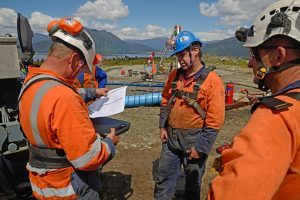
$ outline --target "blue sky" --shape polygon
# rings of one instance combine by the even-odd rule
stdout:
[[[95,0],[91,1],[81,0],[53,0],[49,1],[39,0],[0,0],[0,34],[11,33],[16,33],[16,13],[19,12],[28,18],[34,32],[46,34],[46,27],[51,20],[60,18],[66,16],[75,16],[87,27],[111,32],[122,39],[145,39],[157,37],[169,37],[175,25],[181,25],[183,30],[188,30],[193,32],[199,36],[201,40],[205,41],[218,40],[234,36],[235,29],[241,26],[249,26],[257,14],[265,7],[276,0],[175,0]]]

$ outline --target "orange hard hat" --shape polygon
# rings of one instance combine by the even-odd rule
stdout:
[[[93,65],[95,65],[99,63],[103,60],[104,56],[102,54],[98,53],[96,53],[93,63]]]

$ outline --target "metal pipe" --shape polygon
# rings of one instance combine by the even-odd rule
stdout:
[[[156,93],[151,93],[139,95],[127,96],[125,98],[125,108],[128,108],[142,106],[156,106],[160,105],[162,97],[162,93],[160,92]]]
[[[164,83],[160,84],[146,84],[134,83],[118,82],[109,82],[105,85],[122,85],[133,86],[148,87],[164,87]]]

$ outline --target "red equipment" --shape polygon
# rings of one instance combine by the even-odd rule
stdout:
[[[233,104],[234,102],[233,96],[234,92],[234,84],[230,83],[228,83],[227,85],[226,83],[226,87],[225,102],[227,104]]]

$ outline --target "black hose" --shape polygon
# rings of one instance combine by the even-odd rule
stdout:
[[[227,82],[223,84],[231,83],[231,84],[243,86],[256,89],[259,90],[259,88],[257,88],[257,87],[244,84],[240,83],[231,82]]]

